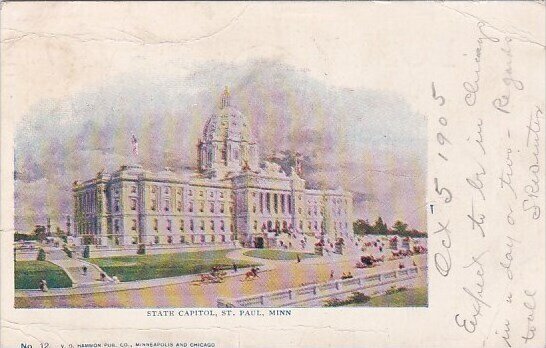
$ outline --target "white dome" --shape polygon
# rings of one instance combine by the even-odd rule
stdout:
[[[227,87],[222,95],[220,104],[215,113],[208,119],[203,131],[203,137],[198,146],[199,166],[202,172],[211,176],[223,176],[230,172],[238,172],[257,168],[258,164],[258,153],[257,146],[251,132],[249,124],[245,116],[238,110],[230,105],[230,96]]]
[[[223,141],[227,140],[242,141],[252,143],[253,141],[249,125],[244,115],[240,111],[233,107],[229,106],[218,109],[216,114],[212,115],[208,120],[203,131],[203,141]]]

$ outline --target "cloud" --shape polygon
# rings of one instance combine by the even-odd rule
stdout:
[[[339,88],[333,87],[309,77],[305,72],[274,61],[253,61],[246,64],[234,65],[209,62],[195,69],[191,74],[178,78],[156,74],[136,73],[123,75],[98,87],[58,100],[45,100],[34,106],[18,125],[15,144],[16,188],[16,228],[29,228],[47,215],[62,217],[71,213],[72,201],[70,183],[75,180],[85,180],[103,168],[110,172],[131,161],[131,133],[135,134],[139,140],[140,159],[144,168],[160,170],[167,166],[179,172],[196,167],[196,145],[205,122],[212,112],[225,85],[230,87],[232,103],[248,117],[262,157],[266,158],[276,151],[293,151],[305,155],[305,177],[313,185],[341,186],[375,199],[356,201],[356,216],[374,218],[373,214],[380,214],[387,222],[400,217],[419,229],[425,227],[425,213],[415,212],[415,207],[424,204],[426,172],[426,121],[411,110],[405,100],[389,91]],[[31,195],[34,189],[48,194]],[[29,210],[35,211],[29,219]]]

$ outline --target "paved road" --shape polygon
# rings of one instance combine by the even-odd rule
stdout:
[[[342,257],[332,258],[323,257],[319,258],[307,259],[300,263],[294,261],[276,262],[271,262],[267,265],[274,265],[275,269],[262,273],[258,279],[247,281],[243,280],[243,275],[228,278],[221,284],[199,284],[186,283],[130,290],[123,290],[103,293],[68,295],[37,298],[28,297],[24,298],[16,297],[15,306],[19,308],[54,308],[58,307],[71,308],[142,308],[165,307],[216,307],[216,298],[221,297],[235,297],[246,296],[319,282],[324,282],[330,280],[330,271],[334,271],[334,279],[339,279],[342,273],[350,271],[356,276],[386,271],[397,268],[400,261],[393,261],[387,262],[375,268],[366,270],[354,268],[357,257]],[[413,259],[419,267],[426,263],[426,255],[420,255],[404,261],[409,267]],[[263,263],[263,259],[252,259]]]

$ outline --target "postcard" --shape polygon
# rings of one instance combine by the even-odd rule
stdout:
[[[499,3],[471,2],[366,2],[3,2],[1,9],[1,347],[25,348],[276,347],[545,347],[545,298],[545,9],[544,2],[505,2]]]

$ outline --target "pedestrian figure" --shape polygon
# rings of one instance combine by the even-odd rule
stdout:
[[[41,281],[40,279],[39,286],[40,290],[44,292],[47,292],[48,290],[47,284],[46,280],[42,279]]]
[[[101,272],[100,275],[100,279],[101,281],[105,281],[106,277],[106,275],[105,274]]]
[[[233,269],[234,273],[238,273],[236,272],[238,271],[236,263],[233,263]]]
[[[82,268],[83,273],[84,277],[87,273],[87,266],[84,265]]]
[[[331,270],[330,275],[330,280],[333,280],[334,278],[334,272],[335,271]]]
[[[297,254],[297,263],[300,263],[301,261],[299,254]]]
[[[258,277],[258,272],[259,268],[258,267],[255,267],[251,268],[251,271],[254,277]]]

